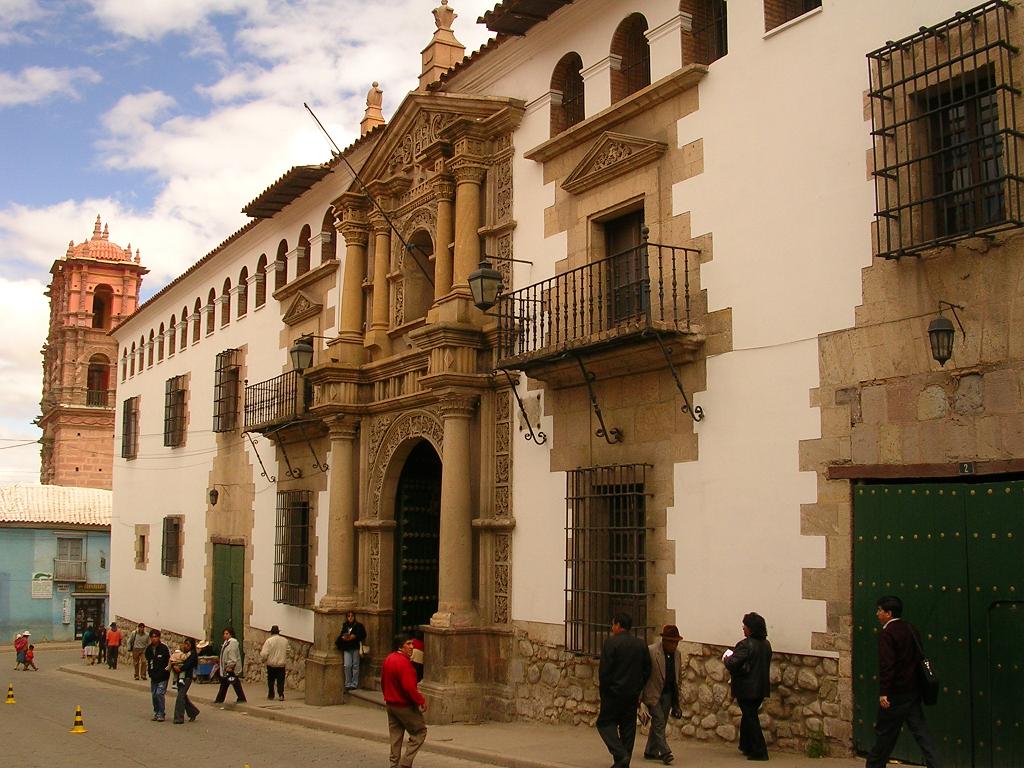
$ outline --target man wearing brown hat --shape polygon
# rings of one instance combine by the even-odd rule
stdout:
[[[680,717],[679,696],[682,669],[681,656],[678,647],[681,636],[676,625],[665,625],[658,641],[648,647],[651,661],[651,672],[642,694],[642,700],[651,715],[650,731],[644,754],[645,759],[660,760],[667,765],[673,763],[674,757],[667,743],[665,733],[668,716]]]

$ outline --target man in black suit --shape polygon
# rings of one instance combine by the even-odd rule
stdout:
[[[940,763],[924,717],[917,671],[921,659],[919,634],[915,627],[901,618],[903,607],[900,597],[884,596],[877,601],[876,618],[883,627],[878,637],[879,673],[879,707],[875,724],[876,742],[867,757],[866,768],[885,768],[905,722],[918,744],[929,768],[939,768]]]
[[[614,760],[612,768],[624,768],[630,765],[635,738],[637,711],[641,693],[651,673],[650,655],[644,641],[630,633],[633,619],[627,614],[619,613],[612,619],[612,636],[606,640],[602,649],[599,672],[600,709],[596,723],[598,731]]]

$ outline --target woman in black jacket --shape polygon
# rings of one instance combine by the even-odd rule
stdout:
[[[193,681],[198,664],[198,653],[195,646],[195,641],[190,638],[185,638],[181,649],[185,655],[185,659],[180,664],[180,668],[176,669],[180,674],[177,686],[177,693],[175,702],[173,724],[183,724],[187,713],[189,721],[194,721],[199,714],[199,710],[188,696],[188,691]]]
[[[768,761],[767,748],[758,717],[758,711],[763,701],[770,693],[770,666],[772,650],[767,638],[766,622],[759,614],[752,612],[745,615],[742,620],[744,637],[734,648],[725,652],[723,662],[730,672],[732,693],[742,712],[739,747],[749,760]]]

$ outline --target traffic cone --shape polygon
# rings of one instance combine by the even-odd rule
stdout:
[[[74,724],[70,732],[76,734],[87,733],[87,730],[84,725],[80,706],[76,706]]]
[[[5,702],[5,704],[15,704],[16,702],[14,697],[13,684],[9,683],[7,695]]]

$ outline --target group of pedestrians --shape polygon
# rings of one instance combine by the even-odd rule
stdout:
[[[13,670],[27,671],[30,669],[34,671],[39,671],[34,662],[35,654],[35,647],[30,641],[31,635],[30,631],[26,629],[25,631],[17,634],[14,640],[14,646],[16,658],[16,663]]]
[[[675,760],[666,738],[668,716],[681,719],[680,692],[682,677],[682,660],[678,645],[682,638],[676,625],[665,625],[657,642],[648,646],[631,632],[633,618],[622,612],[612,619],[612,634],[603,645],[599,669],[600,707],[596,724],[598,732],[613,758],[613,768],[624,768],[631,764],[638,714],[651,725],[643,757],[669,765]],[[749,760],[768,760],[767,748],[758,718],[758,710],[770,691],[769,671],[772,654],[765,621],[758,613],[747,613],[742,620],[744,639],[723,654],[723,662],[730,673],[732,693],[741,709],[740,749]]]

